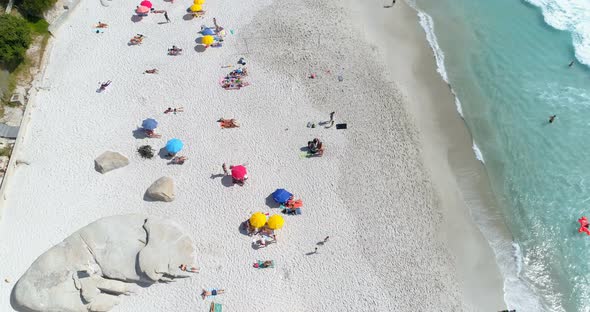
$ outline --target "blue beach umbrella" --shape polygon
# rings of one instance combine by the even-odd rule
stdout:
[[[145,119],[142,123],[142,127],[145,129],[149,130],[153,130],[157,128],[158,123],[155,119],[149,118],[147,119]]]
[[[214,35],[214,30],[210,28],[206,28],[200,32],[204,35]]]
[[[272,195],[274,200],[278,203],[282,204],[287,202],[292,195],[292,194],[287,191],[284,189],[277,189]]]
[[[169,140],[166,145],[165,147],[168,152],[171,153],[176,153],[183,149],[183,142],[180,140],[176,138],[172,138],[174,139]]]

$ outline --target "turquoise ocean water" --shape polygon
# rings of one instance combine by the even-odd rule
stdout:
[[[436,54],[440,73],[451,85],[459,101],[457,107],[474,137],[476,155],[484,162],[502,213],[514,240],[506,249],[496,248],[497,258],[505,278],[505,298],[510,308],[520,311],[590,311],[590,237],[578,233],[577,219],[584,215],[590,216],[590,69],[586,64],[590,64],[590,0],[413,0],[414,6],[423,13],[418,15]],[[549,115],[558,115],[553,125],[548,123]],[[494,312],[496,307],[480,307]],[[568,64],[575,59],[576,63],[569,69]]]

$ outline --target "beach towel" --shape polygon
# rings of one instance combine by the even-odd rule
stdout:
[[[258,261],[253,264],[254,269],[255,268],[260,269],[270,268],[274,268],[275,264],[274,260],[271,260],[271,262],[270,266],[266,267],[263,267],[263,265],[264,261],[260,260],[256,260]]]
[[[210,308],[210,312],[222,312],[222,305],[217,303],[212,302]]]

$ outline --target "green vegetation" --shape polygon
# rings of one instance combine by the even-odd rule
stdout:
[[[34,35],[42,35],[49,34],[48,28],[49,24],[45,19],[41,18],[29,18],[28,20],[28,24],[29,28]]]
[[[44,12],[51,8],[58,0],[23,0],[19,7],[24,14],[28,16],[38,17],[42,17]]]
[[[13,146],[9,145],[1,149],[0,150],[0,156],[6,156],[10,157],[12,152],[12,147]]]
[[[31,35],[31,28],[24,19],[10,15],[3,14],[5,15],[0,15],[0,39],[0,63],[4,66],[10,69],[16,68],[25,58],[26,51],[31,43],[32,40]]]

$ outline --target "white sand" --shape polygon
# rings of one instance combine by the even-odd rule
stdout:
[[[31,163],[18,169],[6,191],[7,202],[0,227],[0,277],[13,280],[0,286],[0,311],[10,311],[9,294],[16,280],[40,254],[84,225],[104,216],[134,212],[171,217],[183,224],[196,241],[197,263],[202,269],[194,278],[169,285],[156,285],[125,299],[115,311],[206,311],[209,301],[203,302],[198,294],[203,287],[226,288],[226,293],[216,298],[229,311],[458,311],[463,305],[452,258],[439,234],[442,214],[436,206],[432,184],[422,165],[417,131],[408,117],[400,93],[396,91],[370,46],[350,21],[350,11],[334,1],[208,1],[206,23],[212,27],[211,17],[217,17],[221,25],[236,32],[228,37],[223,48],[197,53],[194,48],[200,21],[181,19],[192,1],[176,0],[174,4],[155,2],[156,9],[167,9],[173,23],[158,25],[165,17],[153,14],[138,23],[131,22],[131,14],[137,3],[113,1],[107,9],[97,1],[83,1],[57,34],[43,84],[50,89],[40,91],[24,143],[14,156]],[[239,224],[255,211],[274,212],[266,205],[267,197],[278,187],[284,187],[301,197],[305,203],[303,216],[288,216],[278,244],[262,250],[252,250],[250,238],[239,233]],[[148,143],[159,149],[173,136],[186,141],[182,154],[190,159],[182,166],[171,166],[163,159],[142,160],[134,150]],[[246,57],[252,85],[236,92],[223,90],[216,81],[230,70],[220,66],[235,63],[240,56]],[[172,203],[145,202],[142,195],[152,182],[165,175],[175,178],[178,198]],[[250,179],[244,187],[228,187],[212,176],[221,173],[221,163],[248,163]],[[102,176],[94,170],[93,159],[107,149],[121,152],[130,157],[131,165]],[[162,139],[136,140],[131,133],[147,117],[157,118]],[[327,150],[323,158],[300,159],[300,148],[316,135],[324,140]],[[336,120],[349,123],[349,130],[306,128],[307,121],[327,120],[330,111],[336,111]],[[221,130],[215,121],[220,117],[234,117],[240,120],[242,128]],[[250,264],[258,259],[275,259],[276,269],[254,270]],[[144,45],[128,47],[127,41],[137,32],[145,35]],[[306,256],[326,234],[332,238],[316,255]],[[111,26],[102,34],[93,34],[90,27],[99,20]],[[166,56],[166,49],[174,44],[184,49],[183,56]],[[184,105],[186,112],[176,115],[163,115],[164,109]],[[113,80],[106,93],[97,94],[98,81]],[[159,75],[143,75],[143,70],[158,67]],[[335,77],[341,66],[345,69],[343,83]],[[313,80],[305,77],[313,72],[320,76]]]

